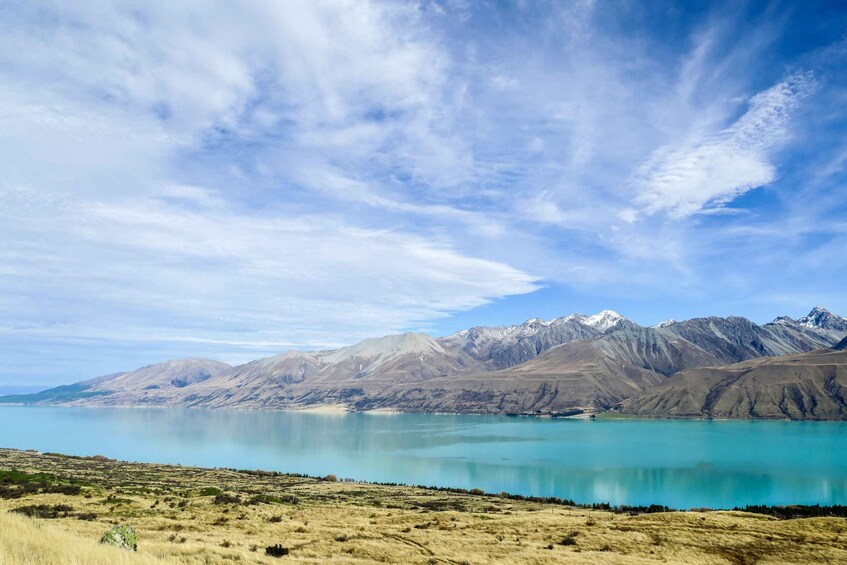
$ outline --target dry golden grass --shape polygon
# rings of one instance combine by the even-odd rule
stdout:
[[[41,565],[59,563],[74,565],[114,565],[179,563],[172,560],[164,561],[147,554],[134,555],[124,550],[99,545],[67,531],[59,525],[20,516],[4,512],[0,516],[0,564]]]
[[[82,481],[80,494],[38,493],[0,501],[0,563],[143,563],[217,564],[230,563],[408,563],[412,564],[575,563],[684,563],[688,564],[847,563],[847,520],[834,517],[783,521],[759,515],[729,512],[675,512],[634,516],[483,496],[450,493],[404,486],[393,487],[328,481],[290,476],[265,476],[234,471],[98,461],[0,449],[0,469],[48,473],[59,482]],[[138,554],[98,546],[98,539],[113,523],[131,523],[139,534]],[[35,504],[64,504],[74,507],[67,517],[47,520],[10,515],[7,510]],[[289,548],[290,554],[280,559],[264,555],[264,547],[276,544]],[[242,500],[238,502],[202,493],[210,486]],[[80,520],[79,514],[95,513],[95,520]],[[249,502],[258,495],[280,499]]]

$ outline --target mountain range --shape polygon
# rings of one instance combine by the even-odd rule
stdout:
[[[650,327],[641,326],[610,310],[590,316],[574,314],[549,321],[534,318],[520,325],[470,328],[438,339],[417,332],[367,339],[355,345],[324,351],[291,351],[237,366],[201,359],[173,360],[124,373],[112,374],[34,394],[1,397],[0,402],[110,406],[174,406],[220,408],[287,409],[334,406],[350,410],[524,414],[570,414],[615,411],[640,416],[847,419],[840,390],[845,380],[847,320],[818,306],[800,320],[782,316],[762,326],[741,317],[707,317],[678,322],[672,320]],[[745,394],[756,401],[742,401]]]

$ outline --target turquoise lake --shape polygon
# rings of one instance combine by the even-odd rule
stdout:
[[[0,406],[0,446],[81,455],[101,454],[125,460],[246,469],[259,469],[354,478],[360,480],[483,489],[487,491],[568,498],[580,503],[661,504],[683,509],[695,507],[725,508],[749,504],[847,504],[847,423],[641,420],[560,420],[485,416],[338,414],[212,410],[33,407]]]

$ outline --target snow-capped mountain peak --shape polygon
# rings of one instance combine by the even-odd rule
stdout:
[[[799,319],[798,323],[803,326],[809,328],[836,329],[842,329],[847,328],[847,319],[832,313],[823,307],[816,306],[805,316]]]
[[[627,320],[620,314],[610,310],[604,310],[600,312],[584,319],[585,324],[600,331],[605,331],[613,327],[622,321]]]
[[[547,326],[551,323],[540,318],[531,318],[524,322],[523,326]]]
[[[678,323],[677,320],[673,319],[669,319],[661,322],[652,327],[657,328],[662,328],[670,326],[674,324]]]

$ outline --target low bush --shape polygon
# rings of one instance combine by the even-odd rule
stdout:
[[[576,537],[578,536],[578,532],[571,532],[563,538],[559,543],[564,546],[572,546],[577,544]]]
[[[221,494],[224,492],[220,488],[214,487],[205,487],[199,491],[199,496],[216,496]]]
[[[289,554],[289,549],[279,544],[274,545],[265,547],[265,554],[272,557],[281,557],[285,556]]]
[[[214,504],[241,504],[242,500],[238,495],[234,496],[226,493],[222,493],[216,495],[214,499]]]
[[[51,506],[49,505],[42,504],[38,505],[32,505],[20,507],[10,511],[12,512],[22,514],[29,517],[47,519],[52,519],[66,517],[73,511],[73,508],[67,505],[61,504]]]
[[[300,502],[297,496],[291,495],[284,495],[278,496],[261,494],[253,496],[245,503],[249,505],[268,504],[279,504],[286,503],[296,505]]]
[[[79,457],[84,460],[102,462],[107,462],[112,463],[117,462],[117,459],[110,458],[103,455],[86,456]]]

